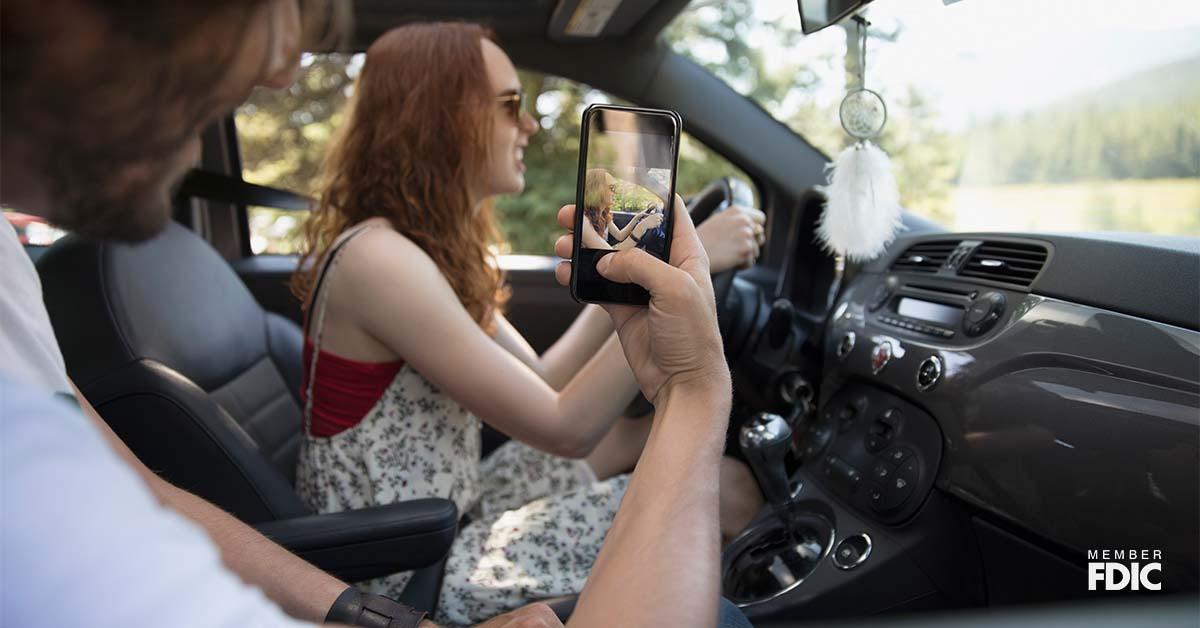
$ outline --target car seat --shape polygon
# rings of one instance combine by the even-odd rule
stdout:
[[[429,611],[435,606],[443,563],[457,530],[457,509],[451,500],[426,499],[333,514],[314,515],[294,490],[295,469],[301,438],[300,390],[302,335],[296,323],[263,310],[226,261],[205,241],[181,225],[172,222],[160,235],[139,244],[97,242],[70,235],[55,243],[38,261],[47,307],[72,379],[110,426],[147,466],[169,481],[218,505],[323,569],[352,582],[424,566],[406,592],[406,603]]]

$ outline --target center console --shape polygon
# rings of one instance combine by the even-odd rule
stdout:
[[[768,507],[722,553],[723,595],[742,608],[749,618],[803,618],[865,615],[894,610],[932,608],[975,598],[979,578],[950,568],[956,554],[969,553],[969,542],[933,488],[934,476],[942,457],[940,431],[934,419],[922,409],[889,392],[863,382],[850,382],[829,397],[813,419],[762,413],[744,424],[738,441],[768,500]],[[779,443],[786,443],[786,462]],[[939,574],[955,574],[939,581]],[[921,526],[908,525],[919,518]]]
[[[936,421],[925,411],[893,395],[867,385],[848,385],[831,398],[816,421],[805,432],[802,461],[806,467],[815,471],[813,480],[864,516],[886,524],[896,524],[911,518],[931,490],[935,471],[941,459],[941,436]]]

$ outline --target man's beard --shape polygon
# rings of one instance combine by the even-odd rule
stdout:
[[[170,187],[179,178],[181,157],[178,153],[158,159],[146,158],[138,161],[113,159],[109,156],[94,154],[84,155],[73,153],[68,149],[49,165],[48,179],[51,183],[51,206],[46,217],[53,224],[89,239],[134,242],[146,240],[161,232],[171,218]]]

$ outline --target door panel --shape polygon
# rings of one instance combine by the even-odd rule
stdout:
[[[274,312],[292,320],[298,324],[302,324],[302,314],[299,301],[292,295],[288,284],[298,262],[298,257],[287,255],[257,255],[242,258],[231,263],[234,271],[238,274],[262,307],[268,311]]]
[[[506,316],[539,354],[544,351],[565,332],[583,307],[571,297],[569,288],[557,284],[553,273],[558,258],[543,256],[511,255],[501,257],[501,266],[505,268],[512,292]]]

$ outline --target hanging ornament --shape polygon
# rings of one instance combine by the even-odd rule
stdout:
[[[858,31],[857,43],[861,48],[858,69],[858,87],[850,90],[838,108],[843,129],[858,141],[841,152],[834,162],[827,167],[828,184],[820,188],[828,200],[816,232],[827,248],[855,262],[866,261],[879,256],[894,239],[897,231],[903,228],[898,190],[888,155],[870,141],[881,133],[887,120],[887,107],[881,96],[865,87],[866,43],[866,28],[870,24],[860,16],[854,15]]]

